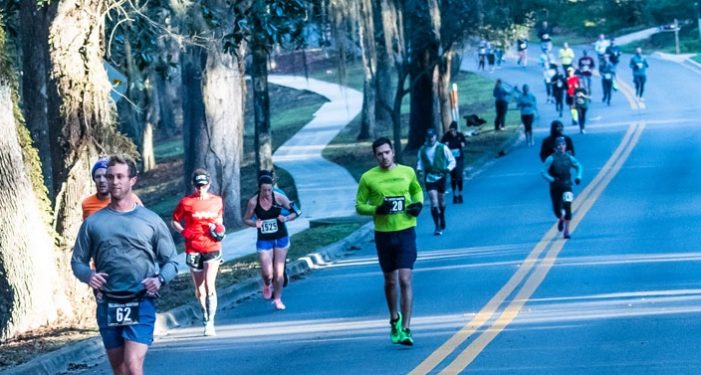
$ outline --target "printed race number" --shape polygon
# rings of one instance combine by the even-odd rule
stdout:
[[[574,196],[572,192],[564,192],[563,195],[563,201],[569,203],[573,202],[574,198]]]
[[[133,302],[121,303],[108,303],[108,326],[123,326],[137,324],[139,323],[139,304],[138,300]]]
[[[385,197],[385,201],[389,201],[391,203],[390,214],[396,214],[404,211],[405,209],[405,197],[401,196],[396,196],[394,197]]]
[[[264,234],[268,234],[275,233],[279,230],[278,229],[277,219],[270,219],[262,221],[261,226],[261,233]]]

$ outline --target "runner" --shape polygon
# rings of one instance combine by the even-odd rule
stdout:
[[[531,93],[527,84],[524,84],[521,94],[517,99],[517,104],[520,110],[522,123],[524,126],[524,131],[528,147],[530,147],[534,145],[532,130],[533,121],[537,112],[537,104],[535,96]]]
[[[578,61],[578,68],[580,72],[580,76],[582,77],[583,85],[586,90],[588,94],[591,94],[591,79],[595,66],[595,62],[593,58],[589,56],[587,50],[583,50],[582,56]]]
[[[599,70],[601,76],[602,88],[603,93],[602,102],[603,102],[610,106],[612,90],[615,76],[612,65],[608,61],[608,56],[604,56],[604,59],[602,65],[600,65]]]
[[[286,196],[273,193],[274,182],[271,171],[260,175],[258,179],[258,192],[249,199],[243,221],[249,226],[257,228],[257,241],[256,245],[261,271],[263,285],[262,292],[264,299],[272,299],[275,310],[282,310],[286,308],[281,299],[282,289],[284,285],[285,265],[287,253],[290,245],[286,223],[295,219],[302,213],[294,207]],[[290,214],[286,215],[281,214],[283,209],[289,210]]]
[[[223,225],[223,202],[221,197],[209,192],[211,182],[209,173],[203,169],[196,169],[192,175],[193,193],[181,199],[173,212],[171,226],[177,232],[184,238],[185,243],[186,263],[190,269],[195,291],[202,313],[205,336],[212,336],[216,335],[214,320],[217,308],[216,278],[219,266],[222,260],[221,243],[225,234],[225,229]]]
[[[453,204],[463,203],[463,197],[462,193],[463,187],[464,151],[466,140],[464,134],[458,131],[458,122],[452,121],[449,127],[449,131],[445,133],[441,139],[441,143],[445,144],[450,150],[456,162],[455,168],[452,169],[450,173],[451,181],[451,186],[453,193]]]
[[[649,67],[647,59],[642,54],[642,49],[638,47],[635,54],[631,59],[629,65],[632,70],[633,74],[634,81],[636,93],[636,99],[641,102],[645,99],[643,97],[646,80],[646,76],[647,68]]]
[[[538,35],[540,42],[541,51],[548,53],[552,50],[552,39],[551,41],[552,34],[552,30],[549,26],[547,21],[543,21],[538,31]]]
[[[604,59],[606,55],[606,51],[610,44],[610,41],[606,38],[604,34],[600,34],[597,40],[594,44],[594,48],[597,54],[598,58],[599,66],[603,65]]]
[[[569,108],[572,119],[572,125],[576,125],[578,122],[578,113],[576,110],[574,99],[575,94],[575,90],[581,86],[581,83],[579,77],[575,75],[575,70],[571,66],[567,71],[567,77],[566,81],[567,85],[566,98],[566,102]]]
[[[113,156],[108,160],[106,177],[111,200],[107,209],[99,210],[84,221],[77,236],[71,260],[72,273],[81,281],[93,288],[97,303],[96,314],[99,331],[114,374],[142,374],[145,356],[153,339],[154,324],[156,319],[155,302],[160,288],[175,277],[177,273],[176,251],[169,228],[157,214],[137,204],[132,197],[131,190],[137,179],[135,162],[126,156]],[[94,261],[95,269],[91,270],[90,261]]]
[[[573,62],[575,58],[575,54],[573,50],[569,46],[568,42],[565,42],[559,52],[560,61],[562,65],[563,71],[568,71],[570,67],[572,67]]]
[[[546,103],[555,103],[555,96],[553,88],[553,79],[557,73],[557,66],[552,59],[548,59],[544,68],[543,73],[543,77],[547,96]]]
[[[556,111],[558,112],[560,118],[562,117],[564,105],[563,106],[566,90],[567,92],[567,80],[565,76],[559,72],[556,66],[555,69],[555,74],[552,79],[553,97],[555,104]]]
[[[505,127],[505,122],[506,114],[508,110],[509,100],[510,93],[504,87],[501,79],[497,79],[493,91],[493,95],[495,99],[495,105],[496,113],[494,125],[496,131],[502,131]]]
[[[621,51],[618,45],[616,44],[615,39],[611,38],[609,45],[606,49],[606,55],[608,56],[608,60],[612,65],[612,69],[615,77],[618,64],[620,61]],[[615,90],[615,84],[614,87]]]
[[[574,156],[575,156],[574,146],[572,140],[569,136],[563,134],[564,132],[564,126],[561,121],[557,120],[551,121],[550,135],[543,139],[539,155],[542,163],[549,156],[554,152],[555,148],[555,142],[558,137],[564,137],[566,144],[566,152]]]
[[[517,39],[516,43],[518,55],[517,65],[522,65],[525,69],[527,66],[528,41],[525,35],[520,35]]]
[[[580,133],[583,134],[585,133],[586,116],[590,101],[590,96],[587,95],[587,90],[579,86],[575,91],[575,99],[574,97],[575,108],[577,112],[577,121],[580,129]]]
[[[578,186],[581,181],[583,168],[579,162],[573,156],[566,152],[566,142],[564,137],[558,137],[555,142],[555,152],[546,158],[541,173],[544,178],[550,183],[550,193],[553,210],[558,221],[558,230],[563,232],[563,238],[570,239],[569,226],[572,215],[571,207],[574,199],[572,188],[572,182],[571,169],[576,169],[577,173],[574,180]]]
[[[484,40],[481,40],[478,46],[478,65],[477,69],[480,70],[484,71],[485,69],[485,65],[487,53],[487,41],[483,39]]]
[[[447,176],[455,167],[456,163],[455,159],[447,146],[437,141],[437,134],[433,128],[429,128],[426,134],[426,142],[420,149],[418,153],[416,170],[420,175],[424,174],[425,187],[428,192],[431,203],[431,212],[435,227],[434,235],[438,236],[442,235],[446,227],[445,210],[446,209],[445,198],[446,182]]]
[[[92,166],[91,175],[95,184],[96,190],[96,194],[87,197],[82,201],[81,206],[83,214],[83,220],[99,210],[108,206],[110,202],[110,198],[107,180],[105,176],[107,169],[108,159],[100,159]],[[143,204],[136,194],[132,193],[132,198],[136,204],[143,206]]]
[[[382,137],[374,141],[371,148],[379,165],[364,173],[360,179],[356,199],[356,209],[359,214],[374,216],[375,242],[380,266],[384,276],[384,292],[390,315],[390,337],[393,344],[414,345],[410,325],[413,304],[412,271],[417,255],[415,225],[423,205],[423,193],[413,168],[394,163],[394,152],[390,139]],[[401,312],[397,309],[398,295]]]

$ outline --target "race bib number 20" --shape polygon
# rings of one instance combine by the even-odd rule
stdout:
[[[393,197],[385,197],[385,201],[387,201],[391,203],[390,212],[388,213],[392,214],[402,213],[405,209],[405,197],[401,196],[395,196]]]

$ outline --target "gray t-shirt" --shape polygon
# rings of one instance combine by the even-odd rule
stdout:
[[[127,212],[118,212],[107,207],[88,217],[81,226],[74,246],[71,264],[74,275],[82,282],[88,283],[93,272],[89,265],[90,259],[94,259],[95,272],[103,272],[108,274],[107,281],[104,290],[110,292],[137,292],[144,289],[142,281],[146,278],[160,274],[167,283],[177,275],[176,250],[169,230],[161,218],[153,212],[141,206],[137,206],[134,210]]]

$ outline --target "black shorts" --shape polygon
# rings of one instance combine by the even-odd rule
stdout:
[[[375,231],[375,240],[379,263],[381,268],[384,273],[389,273],[399,269],[412,269],[417,258],[416,239],[416,235],[414,227],[399,231],[391,232],[381,232]]]
[[[566,103],[568,106],[572,106],[574,103],[574,96],[567,95],[566,98]]]
[[[434,182],[429,182],[425,181],[425,186],[427,191],[434,190],[438,191],[438,193],[445,193],[446,189],[446,178],[445,176]]]
[[[199,253],[190,253],[186,254],[186,264],[190,267],[192,271],[198,272],[203,270],[204,263],[218,261],[222,261],[221,251],[211,251],[213,252]]]

